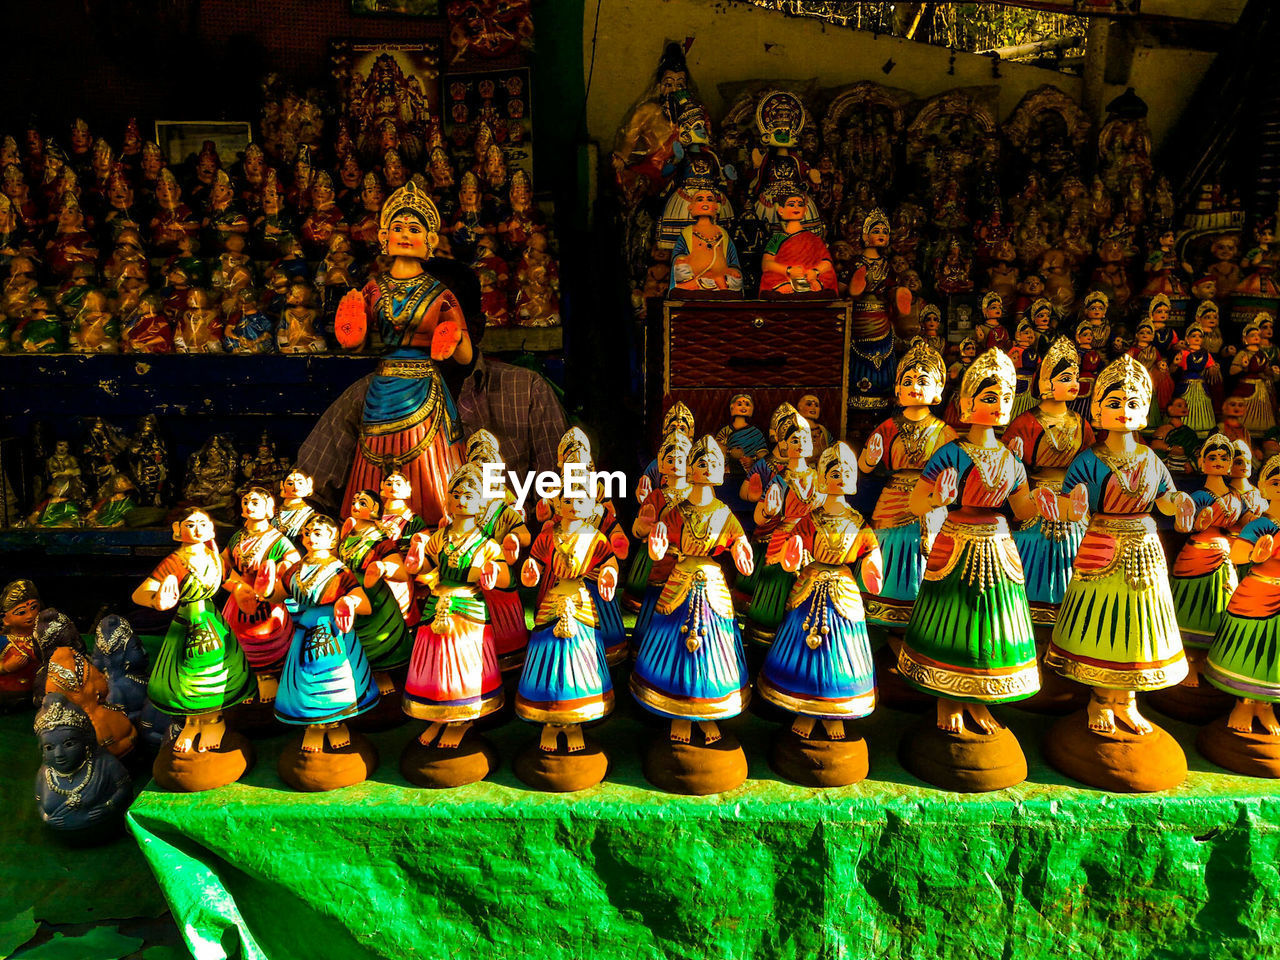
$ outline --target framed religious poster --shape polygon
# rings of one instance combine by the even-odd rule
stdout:
[[[439,17],[440,11],[440,0],[351,0],[351,13],[357,16],[395,16],[425,18]]]
[[[517,67],[508,69],[447,74],[444,84],[445,96],[444,114],[445,134],[460,169],[484,167],[486,153],[492,145],[500,149],[510,170],[519,168],[532,175],[532,112],[529,67]]]
[[[389,150],[395,150],[404,164],[419,169],[425,164],[430,143],[440,128],[440,43],[429,39],[411,42],[348,40],[330,42],[331,67],[342,116],[363,162],[370,165],[381,164]]]

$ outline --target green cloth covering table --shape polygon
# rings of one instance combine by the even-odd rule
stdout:
[[[855,726],[871,743],[872,781],[824,792],[783,783],[766,765],[771,724],[750,715],[731,722],[751,757],[749,782],[728,794],[704,798],[669,797],[649,787],[641,773],[638,748],[649,732],[629,701],[597,733],[614,760],[607,782],[577,795],[550,795],[527,790],[511,773],[511,758],[538,735],[534,726],[512,722],[489,734],[503,755],[503,767],[490,781],[451,791],[411,789],[398,773],[398,753],[420,722],[373,736],[383,758],[374,780],[325,795],[292,794],[276,777],[280,737],[259,745],[259,762],[244,782],[206,794],[178,795],[147,789],[130,809],[130,824],[199,960],[233,955],[284,960],[473,957],[554,960],[657,958],[1107,958],[1280,957],[1280,785],[1220,773],[1191,750],[1194,728],[1166,722],[1187,750],[1192,772],[1186,785],[1164,796],[1118,796],[1072,786],[1042,762],[1038,742],[1053,720],[999,708],[1028,752],[1031,781],[1000,793],[976,796],[941,793],[907,775],[896,759],[897,742],[913,715],[883,710]]]

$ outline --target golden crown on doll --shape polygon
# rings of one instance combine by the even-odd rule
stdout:
[[[440,226],[440,216],[437,208],[427,193],[419,188],[413,181],[409,181],[393,193],[386,201],[381,212],[380,230],[388,230],[392,220],[397,213],[406,209],[418,216],[425,224],[429,232],[438,233]]]

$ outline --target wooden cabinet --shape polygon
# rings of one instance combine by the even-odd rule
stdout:
[[[678,399],[689,405],[695,415],[698,433],[713,433],[727,422],[727,403],[734,393],[751,392],[756,404],[755,422],[764,430],[772,410],[783,401],[794,403],[804,394],[814,393],[821,403],[822,421],[839,439],[846,435],[851,304],[846,301],[799,300],[794,302],[766,301],[666,301],[662,310],[662,387],[658,410],[651,411],[647,419],[657,429],[663,410]]]

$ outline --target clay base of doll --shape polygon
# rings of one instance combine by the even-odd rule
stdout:
[[[407,744],[400,757],[400,770],[405,779],[417,786],[434,789],[453,788],[480,781],[489,776],[499,766],[499,757],[496,750],[488,740],[470,731],[456,748],[425,747],[415,738]]]
[[[1235,698],[1213,686],[1205,680],[1198,685],[1190,686],[1182,683],[1146,694],[1146,701],[1153,709],[1170,718],[1193,724],[1203,724],[1227,714],[1235,704]]]
[[[170,792],[198,792],[217,788],[238,781],[254,764],[254,749],[247,739],[235,731],[228,730],[224,733],[218,750],[200,751],[196,750],[180,753],[174,752],[172,741],[167,741],[161,748],[152,767],[152,775],[157,785]]]
[[[875,667],[877,706],[909,712],[921,713],[927,710],[932,711],[936,703],[936,697],[924,693],[906,683],[898,672],[896,651],[887,643],[874,652],[873,656]]]
[[[966,793],[990,792],[1014,786],[1026,780],[1028,770],[1024,753],[1015,736],[1004,726],[991,734],[973,732],[966,728],[960,733],[940,730],[932,716],[922,720],[904,734],[899,746],[899,758],[904,767],[915,776],[943,790]]]
[[[608,759],[600,745],[591,738],[585,738],[586,748],[570,754],[560,745],[555,752],[543,751],[535,741],[517,756],[514,763],[514,771],[520,780],[534,789],[549,792],[574,792],[596,785],[604,779],[608,768]]]
[[[771,768],[788,780],[809,787],[835,787],[853,784],[864,780],[869,772],[868,748],[864,737],[850,736],[843,740],[818,739],[822,734],[820,724],[814,727],[813,738],[802,738],[789,728],[775,734],[769,759]]]
[[[277,764],[277,771],[281,779],[295,790],[306,792],[320,792],[353,785],[365,781],[377,768],[379,761],[378,750],[365,736],[347,727],[351,741],[348,746],[336,749],[326,744],[322,751],[312,752],[302,750],[303,737],[301,733],[290,739],[284,747]]]
[[[1249,734],[1228,728],[1225,716],[1202,728],[1197,738],[1196,749],[1207,759],[1219,767],[1248,776],[1273,779],[1280,778],[1280,737],[1260,731],[1256,723]]]
[[[227,710],[225,716],[228,725],[242,735],[256,739],[272,736],[281,732],[282,726],[275,716],[274,701],[262,702],[255,693],[253,697]]]
[[[1082,710],[1072,714],[1057,722],[1046,735],[1043,746],[1045,757],[1054,768],[1077,782],[1106,791],[1142,793],[1172,789],[1184,781],[1187,775],[1186,758],[1181,746],[1159,725],[1148,735],[1138,735],[1120,726],[1114,734],[1102,735],[1089,729],[1087,712]]]
[[[724,792],[740,786],[747,778],[747,764],[745,754],[738,739],[721,727],[721,739],[707,745],[700,729],[695,723],[691,743],[682,743],[670,740],[666,730],[654,738],[646,748],[643,759],[643,774],[652,784],[667,793],[700,796]]]

